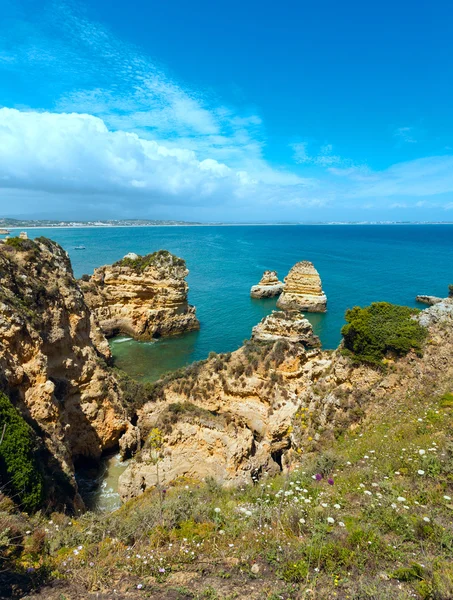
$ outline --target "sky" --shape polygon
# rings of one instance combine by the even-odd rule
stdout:
[[[399,221],[453,221],[453,5],[446,0],[428,2],[331,0],[271,0],[127,0],[1,0],[0,39],[0,216],[30,218],[86,219],[135,218],[236,222]]]

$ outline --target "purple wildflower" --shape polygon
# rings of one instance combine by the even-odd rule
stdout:
[[[318,473],[315,476],[316,481],[321,481],[323,477],[322,474]]]
[[[334,480],[331,478],[328,479],[328,484],[330,485],[334,485]]]
[[[159,569],[160,574],[161,573],[165,573],[165,568],[161,567]]]

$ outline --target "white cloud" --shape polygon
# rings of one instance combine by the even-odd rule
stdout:
[[[104,122],[99,118],[84,114],[65,114],[26,112],[3,108],[0,112],[0,186],[11,188],[30,188],[48,191],[114,194],[126,192],[131,195],[146,193],[150,201],[164,197],[168,199],[184,196],[189,203],[207,195],[215,197],[217,193],[235,193],[236,189],[245,185],[244,178],[224,164],[212,159],[198,160],[194,152],[183,148],[168,148],[152,140],[145,140],[132,133],[121,131],[109,131]]]
[[[254,202],[258,200],[265,204],[272,201],[286,186],[290,197],[295,194],[300,195],[316,183],[284,171],[266,170],[254,173],[234,169],[214,159],[199,159],[194,151],[185,148],[169,147],[155,141],[141,138],[135,133],[109,130],[101,119],[92,115],[72,113],[24,112],[3,107],[0,111],[0,189],[32,190],[47,193],[58,193],[61,198],[77,195],[108,197],[115,196],[123,198],[123,209],[130,201],[151,204],[204,206],[219,203],[234,203],[240,199]]]
[[[345,165],[352,164],[352,161],[351,161],[333,153],[333,148],[332,144],[325,144],[321,146],[318,153],[314,154],[310,154],[308,150],[309,142],[299,142],[291,144],[294,153],[293,157],[295,162],[299,164],[310,164],[322,167],[330,167],[333,165]]]

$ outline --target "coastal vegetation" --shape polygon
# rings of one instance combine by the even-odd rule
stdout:
[[[160,250],[144,256],[137,256],[134,258],[127,256],[116,262],[113,266],[122,266],[131,268],[138,272],[142,272],[148,268],[157,265],[163,261],[167,262],[171,261],[172,266],[185,267],[185,261],[182,259],[173,255],[168,250]]]
[[[381,365],[384,358],[388,356],[403,356],[412,350],[420,354],[427,334],[426,330],[413,317],[420,311],[404,306],[400,306],[384,302],[376,302],[365,308],[355,307],[347,311],[345,315],[346,324],[342,329],[344,348],[358,361]]]
[[[51,587],[29,598],[88,598],[106,590],[124,597],[166,600],[257,598],[266,600],[320,599],[334,598],[362,600],[449,600],[453,594],[453,500],[453,406],[451,389],[439,395],[432,389],[397,403],[389,403],[387,411],[375,410],[354,430],[345,431],[319,454],[302,454],[293,471],[229,489],[209,480],[203,483],[183,479],[163,489],[161,504],[156,490],[150,490],[108,516],[88,512],[76,518],[59,513],[28,517],[16,514],[5,500],[0,502],[1,557],[10,570],[10,580],[3,574],[3,585],[9,585],[12,597],[21,597],[18,588],[14,591],[12,572],[20,573],[23,586],[39,586],[44,580],[60,582],[53,596]],[[170,411],[191,411],[190,407],[173,406]]]
[[[44,498],[44,482],[37,454],[37,440],[33,431],[7,397],[0,391],[0,489],[7,492],[16,502],[19,507],[28,512],[36,511],[42,505]]]

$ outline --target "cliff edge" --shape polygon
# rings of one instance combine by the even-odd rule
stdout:
[[[145,256],[130,254],[114,264],[97,268],[91,277],[84,277],[80,283],[87,304],[94,313],[104,334],[108,336],[123,333],[138,339],[148,339],[179,334],[185,332],[199,329],[199,322],[195,314],[195,308],[187,303],[188,284],[185,280],[188,270],[184,260],[173,255],[169,251],[162,250]]]

